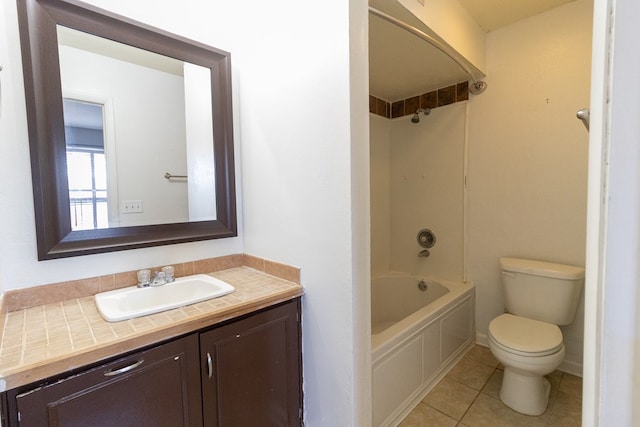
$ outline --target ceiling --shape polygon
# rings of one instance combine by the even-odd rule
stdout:
[[[536,15],[575,0],[458,0],[461,5],[466,8],[471,15],[481,28],[488,32],[504,27],[522,19]]]
[[[468,80],[468,75],[453,61],[440,51],[416,36],[372,14],[369,14],[369,42],[370,94],[388,101],[395,101],[463,81]],[[488,32],[507,26],[522,19],[533,16],[574,0],[458,0],[461,5],[466,8],[481,28]],[[369,0],[370,5],[429,34],[430,30],[412,14],[395,0]]]

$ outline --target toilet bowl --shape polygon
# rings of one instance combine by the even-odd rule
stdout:
[[[565,350],[560,329],[555,325],[509,314],[503,314],[494,319],[489,325],[489,348],[499,362],[504,365],[504,372],[500,394],[501,400],[508,406],[518,412],[529,415],[540,415],[546,410],[550,391],[550,384],[544,376],[552,372],[559,367],[564,358]]]
[[[505,298],[506,313],[498,316],[489,323],[488,334],[489,348],[494,355],[504,366],[504,374],[499,397],[505,404],[518,412],[529,415],[540,415],[546,410],[551,386],[544,376],[552,372],[560,366],[565,356],[565,350],[562,333],[558,325],[567,325],[573,323],[584,281],[584,269],[580,267],[533,260],[502,257],[500,261]]]

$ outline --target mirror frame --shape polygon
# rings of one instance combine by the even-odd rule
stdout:
[[[152,27],[75,0],[17,0],[31,161],[38,259],[43,260],[170,244],[237,236],[230,53]],[[56,26],[58,24],[205,67],[211,70],[212,110],[216,200],[216,220],[75,231],[71,230],[62,98]]]

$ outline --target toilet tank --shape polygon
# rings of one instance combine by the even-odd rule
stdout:
[[[570,325],[574,320],[584,281],[584,268],[576,266],[524,259],[504,257],[500,259],[506,306],[509,313],[558,325]]]

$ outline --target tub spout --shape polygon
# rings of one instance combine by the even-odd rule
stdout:
[[[427,249],[423,249],[425,250],[420,251],[418,255],[418,257],[429,257],[430,255],[430,251]]]

